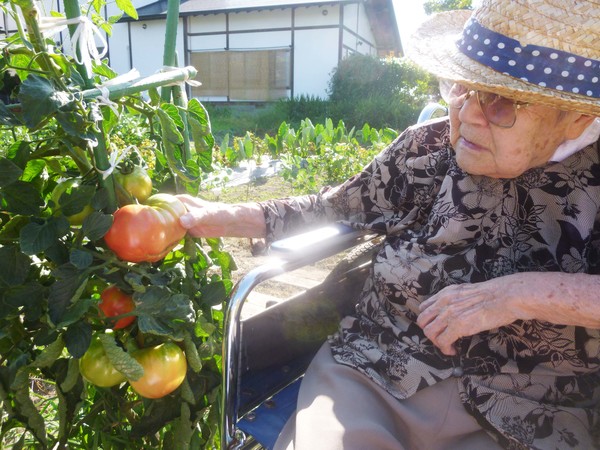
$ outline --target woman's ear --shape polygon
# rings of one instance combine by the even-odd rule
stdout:
[[[588,115],[577,113],[570,113],[569,118],[571,121],[566,131],[566,139],[571,140],[578,138],[583,132],[596,118],[595,116]]]

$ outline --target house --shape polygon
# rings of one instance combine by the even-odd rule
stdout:
[[[402,48],[392,0],[181,0],[176,47],[180,66],[191,65],[198,70],[197,80],[202,82],[202,86],[191,88],[191,95],[205,101],[230,102],[262,102],[304,95],[325,98],[332,71],[341,59],[352,53],[401,56]],[[136,21],[125,18],[114,26],[113,35],[108,39],[110,66],[118,72],[124,73],[135,67],[143,75],[153,74],[162,68],[167,0],[144,4],[134,1],[140,19]],[[108,9],[108,15],[117,13]]]

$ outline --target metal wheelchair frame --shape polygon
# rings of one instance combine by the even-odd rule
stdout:
[[[237,427],[238,419],[302,375],[312,357],[327,335],[333,331],[331,327],[323,328],[323,324],[318,322],[320,317],[335,327],[340,318],[352,310],[352,306],[342,299],[328,298],[326,303],[317,298],[339,290],[339,283],[353,281],[354,292],[362,286],[367,269],[365,265],[354,267],[343,273],[338,273],[335,280],[328,277],[323,284],[267,309],[261,313],[246,320],[241,320],[242,307],[252,290],[259,284],[282,274],[316,262],[373,239],[375,236],[337,224],[273,243],[271,250],[274,257],[272,262],[253,269],[237,284],[231,295],[224,326],[225,332],[223,347],[222,414],[221,449],[234,449],[247,448],[247,438]],[[313,327],[321,328],[316,335],[305,336],[307,340],[286,336],[287,331],[281,327],[285,317],[298,317],[305,312],[299,312],[296,305],[312,297],[318,300],[309,300],[312,309],[316,309],[310,320]],[[258,394],[242,384],[242,376],[252,380],[248,384],[256,383],[256,379],[264,381],[266,391]],[[261,341],[273,343],[271,349],[261,345],[260,351],[252,347],[253,343]],[[276,349],[285,343],[289,344],[286,351]],[[360,272],[361,278],[355,275]],[[273,335],[270,339],[266,334]]]

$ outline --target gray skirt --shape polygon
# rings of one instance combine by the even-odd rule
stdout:
[[[468,414],[460,401],[456,379],[449,379],[422,390],[406,400],[397,400],[363,374],[352,368],[339,364],[333,358],[327,342],[318,352],[306,373],[299,392],[297,413],[287,422],[276,443],[274,450],[400,450],[436,450],[446,449],[475,450],[502,449],[500,445]]]

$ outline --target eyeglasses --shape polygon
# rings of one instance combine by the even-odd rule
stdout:
[[[488,122],[501,128],[510,128],[515,124],[518,110],[529,105],[528,103],[515,101],[509,99],[493,93],[476,90],[470,90],[465,86],[458,83],[453,83],[443,82],[439,84],[442,96],[452,108],[461,109],[469,98],[475,95],[479,106],[484,116]]]

